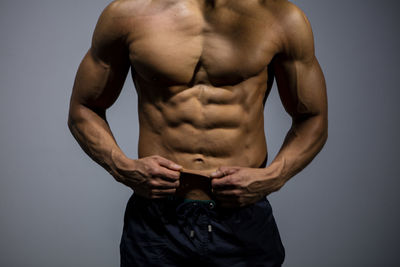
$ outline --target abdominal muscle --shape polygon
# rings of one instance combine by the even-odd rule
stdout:
[[[153,155],[160,155],[179,164],[188,170],[200,170],[204,173],[209,173],[221,166],[259,167],[266,159],[267,150],[264,133],[263,112],[263,97],[260,93],[265,92],[265,88],[255,88],[251,82],[242,85],[219,88],[210,85],[200,84],[190,87],[172,87],[163,89],[157,88],[158,92],[169,92],[165,94],[155,94],[152,86],[144,88],[139,86],[139,116],[140,126],[139,149],[139,158]]]

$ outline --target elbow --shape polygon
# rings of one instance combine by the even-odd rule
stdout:
[[[324,146],[328,139],[328,128],[326,127],[323,131],[321,135],[321,139],[322,147]]]
[[[74,124],[73,119],[70,114],[69,116],[68,114],[67,125],[70,131],[72,130],[73,124]]]
[[[69,129],[72,133],[78,128],[82,127],[81,125],[94,120],[101,119],[105,121],[106,119],[105,113],[105,109],[99,109],[91,108],[81,104],[71,104],[69,111],[67,122],[68,127]]]
[[[321,150],[323,146],[324,146],[328,139],[328,121],[326,116],[322,116],[321,119],[319,135],[320,135],[321,148]]]
[[[76,123],[76,120],[71,112],[71,110],[68,115],[67,121],[67,125],[70,131],[72,132],[74,127]]]
[[[314,123],[315,127],[315,131],[318,136],[318,140],[319,139],[321,144],[321,148],[324,146],[327,141],[328,137],[328,120],[327,113],[325,112],[320,112],[311,117],[311,122]]]
[[[321,150],[327,141],[328,137],[328,120],[326,114],[316,113],[318,114],[313,114],[308,116],[304,116],[300,119],[295,120],[295,125],[297,125],[301,127],[304,127],[310,136],[312,140],[314,140]]]
[[[79,114],[79,105],[78,105],[71,103],[69,110],[67,121],[67,125],[70,131],[72,132],[76,125],[78,120]]]

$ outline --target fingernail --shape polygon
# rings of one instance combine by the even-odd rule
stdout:
[[[182,167],[182,166],[175,164],[173,164],[173,168],[181,169]]]
[[[218,172],[214,172],[210,174],[211,177],[219,175],[218,174]]]

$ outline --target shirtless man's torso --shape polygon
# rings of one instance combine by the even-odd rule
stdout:
[[[120,182],[130,187],[139,195],[148,199],[166,198],[179,192],[180,173],[194,173],[210,178],[210,188],[199,188],[195,182],[179,195],[184,198],[202,200],[215,200],[223,207],[242,207],[255,203],[270,193],[278,190],[293,176],[305,167],[323,147],[327,137],[327,103],[324,77],[315,56],[312,32],[307,18],[294,4],[284,0],[118,0],[109,5],[100,17],[94,33],[92,45],[79,67],[71,99],[69,125],[72,133],[86,153],[113,175]],[[118,97],[130,68],[138,96],[138,108],[140,131],[138,150],[139,160],[126,157],[115,141],[106,120],[106,111]],[[294,120],[279,153],[266,168],[267,148],[264,131],[263,108],[275,78],[284,108]]]

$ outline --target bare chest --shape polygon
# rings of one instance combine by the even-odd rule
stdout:
[[[271,20],[266,12],[265,16],[251,16],[251,12],[240,12],[229,7],[209,10],[200,9],[198,5],[182,3],[156,12],[145,13],[136,18],[129,39],[130,59],[135,75],[139,75],[142,79],[152,83],[161,83],[168,86],[179,85],[187,85],[192,86],[199,83],[210,84],[214,86],[225,86],[234,85],[257,75],[265,70],[278,48]]]

